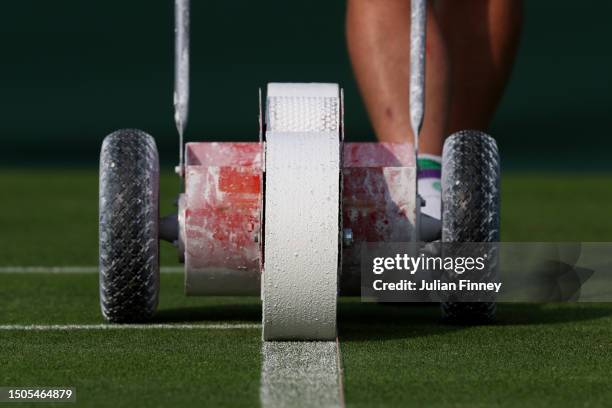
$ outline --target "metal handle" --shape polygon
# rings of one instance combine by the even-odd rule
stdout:
[[[420,132],[423,124],[425,107],[425,73],[426,49],[427,0],[411,0],[411,23],[410,46],[410,76],[409,103],[411,127],[414,135],[415,155],[418,151]]]
[[[187,124],[189,105],[189,90],[190,46],[189,42],[190,38],[190,0],[175,0],[175,73],[174,96],[175,121],[179,137],[179,164],[177,168],[177,173],[182,177],[184,173],[184,148],[183,135]]]
[[[409,92],[409,108],[411,128],[414,136],[414,149],[415,163],[418,163],[419,140],[420,134],[424,119],[425,109],[425,74],[426,50],[427,0],[411,0],[411,21],[410,44],[410,69]],[[413,241],[421,240],[421,205],[424,203],[419,194],[417,181],[414,200],[416,209],[415,226],[415,232],[412,237]]]

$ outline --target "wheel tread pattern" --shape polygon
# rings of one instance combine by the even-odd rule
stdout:
[[[485,133],[477,131],[461,131],[450,136],[445,142],[443,156],[442,183],[442,242],[499,242],[500,194],[500,161],[497,145],[494,139]],[[495,302],[443,302],[441,305],[443,318],[450,323],[488,323],[494,319],[496,308]]]
[[[100,303],[103,316],[110,322],[127,323],[146,321],[152,317],[157,308],[159,292],[159,159],[154,139],[143,131],[128,129],[115,132],[106,137],[103,143],[100,156],[99,237]]]

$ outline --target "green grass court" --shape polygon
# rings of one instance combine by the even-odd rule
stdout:
[[[612,304],[500,305],[497,325],[474,327],[459,327],[440,324],[437,307],[394,306],[359,303],[359,299],[342,299],[339,309],[339,333],[346,404],[350,407],[391,406],[607,406],[612,398],[610,375],[612,368]],[[76,386],[78,405],[87,406],[225,406],[258,406],[261,363],[259,328],[240,329],[69,331],[0,331],[0,386]],[[0,216],[0,266],[93,266],[97,261],[97,170],[4,169],[0,174],[3,195]],[[504,175],[502,198],[502,236],[504,241],[612,241],[612,190],[606,188],[612,175],[525,174],[513,173]],[[92,273],[51,274],[37,273],[0,273],[0,324],[102,324],[98,306],[97,275]],[[186,298],[182,292],[182,273],[162,274],[161,298],[156,323],[258,323],[261,316],[258,298]],[[179,187],[178,179],[167,169],[162,180],[162,212],[169,212]],[[172,247],[162,244],[162,265],[177,265]]]

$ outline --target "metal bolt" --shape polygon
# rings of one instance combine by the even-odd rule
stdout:
[[[343,246],[346,247],[350,247],[353,243],[353,234],[352,229],[348,228],[344,228],[342,232],[342,238]]]
[[[175,174],[176,174],[180,177],[184,177],[184,167],[180,165],[176,165],[174,169]]]

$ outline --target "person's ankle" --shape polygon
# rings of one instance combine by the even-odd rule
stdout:
[[[436,219],[441,219],[441,157],[429,154],[419,154],[417,161],[417,179],[419,195],[425,200],[425,204],[421,209],[421,213],[432,217]]]

